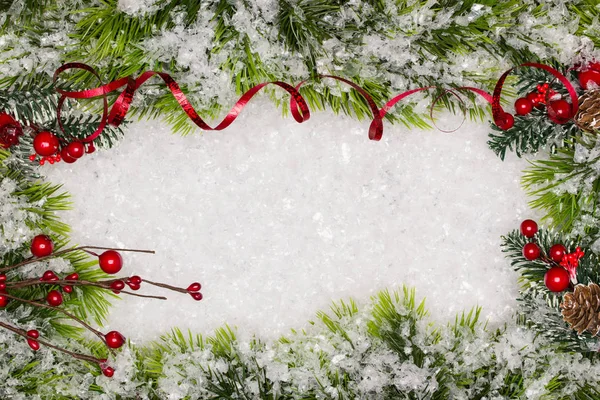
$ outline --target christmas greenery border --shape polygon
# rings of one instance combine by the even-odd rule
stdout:
[[[524,184],[533,196],[532,206],[542,209],[552,230],[510,232],[504,239],[504,250],[522,276],[521,308],[516,321],[498,330],[488,330],[477,309],[459,315],[454,324],[439,326],[428,320],[425,306],[410,289],[384,291],[362,306],[352,301],[335,303],[329,312],[321,312],[306,331],[293,332],[275,342],[237,339],[233,329],[225,327],[209,338],[177,330],[146,346],[125,345],[111,360],[117,371],[111,379],[104,376],[97,364],[73,360],[68,354],[43,349],[34,353],[25,339],[0,330],[2,359],[0,395],[9,398],[131,398],[371,398],[442,399],[453,398],[563,398],[594,399],[600,396],[597,340],[590,333],[577,334],[564,322],[560,306],[562,297],[550,291],[543,282],[548,270],[561,264],[552,259],[557,245],[563,246],[562,254],[585,254],[578,263],[576,281],[587,286],[600,281],[597,270],[598,232],[596,201],[600,184],[596,135],[586,133],[572,123],[558,125],[549,120],[544,108],[534,108],[516,119],[512,129],[490,133],[490,147],[503,158],[508,150],[523,154],[547,150],[550,159],[535,162],[525,175]],[[239,92],[268,79],[300,80],[287,63],[263,57],[250,33],[230,24],[241,5],[223,1],[208,2],[206,10],[197,9],[197,2],[175,1],[146,13],[130,14],[118,11],[116,1],[109,0],[74,11],[81,3],[64,2],[61,8],[52,2],[32,5],[27,2],[0,2],[9,12],[3,16],[4,53],[0,65],[10,66],[1,76],[0,108],[18,121],[34,121],[42,128],[55,129],[56,93],[44,69],[55,69],[51,63],[23,71],[13,64],[38,51],[57,50],[59,62],[76,59],[102,65],[101,75],[109,79],[153,66],[178,75],[189,72],[174,55],[165,57],[148,54],[142,45],[162,28],[166,32],[193,27],[200,12],[212,13],[217,38],[209,54],[216,59],[220,51],[231,56],[221,64],[235,75],[235,89]],[[438,56],[439,65],[452,65],[452,53],[475,53],[472,43],[481,43],[485,53],[494,57],[510,56],[510,64],[538,60],[542,57],[530,47],[513,46],[525,37],[521,31],[505,31],[498,41],[492,33],[521,15],[532,15],[538,20],[537,35],[552,23],[544,17],[563,8],[567,20],[577,15],[576,37],[598,39],[591,23],[599,14],[594,1],[577,1],[561,7],[534,2],[482,1],[487,13],[473,14],[476,4],[464,1],[460,7],[442,2],[429,10],[434,14],[451,8],[450,23],[431,30],[415,32],[416,54]],[[276,21],[261,18],[268,29],[281,29],[277,35],[271,46],[282,46],[305,62],[305,71],[316,76],[321,60],[329,55],[323,40],[335,38],[348,50],[358,49],[368,34],[403,35],[400,29],[391,29],[398,17],[432,5],[421,2],[399,2],[393,11],[380,1],[369,8],[362,3],[307,1],[279,1]],[[41,182],[29,159],[33,137],[25,134],[9,151],[0,151],[2,180],[0,191],[16,226],[2,226],[2,266],[13,265],[26,257],[31,237],[40,232],[50,235],[57,249],[67,249],[68,229],[54,213],[68,207],[68,197],[57,186]],[[108,355],[104,344],[89,340],[52,309],[33,309],[13,304],[0,312],[2,319],[39,332],[73,352],[88,353],[101,359]],[[380,58],[341,73],[363,85],[379,103],[397,89],[389,78],[400,73],[395,65]],[[369,114],[368,106],[354,91],[343,92],[328,86],[302,89],[312,107],[328,107],[360,117]],[[92,286],[62,303],[80,319],[102,321],[111,302],[102,287]],[[84,252],[70,252],[65,262],[49,261],[23,272],[33,277],[49,267],[65,273],[74,271],[92,282],[107,278]],[[173,111],[178,105],[161,92],[136,105],[138,116],[170,115],[175,131],[190,132],[186,120]],[[519,70],[515,94],[524,99],[545,83],[560,96],[564,89],[537,70]],[[92,133],[99,120],[95,112],[68,115],[64,123],[67,136],[84,137]],[[495,67],[453,75],[456,87],[468,80],[488,89],[499,69]],[[345,24],[343,34],[330,22],[347,6],[369,24]],[[427,122],[408,105],[391,116],[408,125],[425,126]],[[64,48],[51,47],[46,39],[66,25],[72,37]],[[406,84],[413,87],[436,82],[436,74],[421,78],[406,74]],[[124,133],[111,128],[97,145],[108,147]],[[203,105],[207,115],[216,115],[225,101],[219,97]],[[360,77],[368,66],[378,71],[375,78]],[[335,66],[348,66],[347,59],[333,57]],[[482,116],[482,108],[475,103],[470,115]],[[85,75],[76,77],[83,86],[91,83]],[[537,39],[542,48],[552,48],[554,44]],[[556,63],[555,67],[569,75],[568,67]],[[193,98],[199,86],[185,88]],[[40,292],[31,292],[23,297],[36,299]],[[29,48],[14,38],[30,43]]]

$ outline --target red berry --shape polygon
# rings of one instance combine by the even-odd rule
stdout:
[[[139,276],[135,275],[128,278],[128,283],[132,283],[138,285],[140,285],[142,282],[142,278]]]
[[[570,103],[563,99],[552,101],[548,104],[548,117],[554,122],[558,124],[563,124],[567,122],[572,116],[572,108]]]
[[[105,334],[105,337],[106,345],[111,348],[120,348],[124,343],[125,342],[125,338],[119,332],[115,331],[112,331]]]
[[[28,336],[35,339],[39,338],[39,331],[33,329],[28,331],[27,332],[27,336]]]
[[[74,163],[76,160],[77,159],[69,155],[67,148],[68,147],[63,147],[61,150],[60,154],[64,162],[69,163]]]
[[[64,279],[64,280],[73,281],[75,281],[79,279],[79,277],[78,273],[73,273],[69,275],[67,275]]]
[[[189,292],[198,292],[201,288],[201,284],[197,282],[193,282],[195,283],[190,284],[186,290]]]
[[[110,274],[116,274],[121,270],[123,263],[121,255],[117,252],[113,250],[109,250],[102,253],[99,257],[99,263],[100,267],[105,273]]]
[[[534,243],[527,243],[523,248],[523,255],[527,260],[531,261],[536,259],[539,258],[540,254],[540,249],[538,245]]]
[[[578,79],[580,84],[584,90],[588,90],[594,88],[600,87],[600,72],[596,70],[591,69],[578,73]]]
[[[127,284],[132,290],[136,291],[140,289],[140,284],[136,284],[132,282],[127,282]]]
[[[46,270],[40,279],[42,281],[54,281],[58,280],[58,278],[55,273],[51,270]]]
[[[121,280],[115,280],[117,281],[113,281],[110,286],[113,291],[114,292],[118,294],[120,290],[122,290],[125,286],[124,282]]]
[[[502,130],[507,130],[513,127],[514,125],[514,118],[511,114],[507,113],[503,113],[498,121],[495,121],[498,127]]]
[[[522,222],[520,226],[520,230],[521,234],[528,238],[532,238],[536,234],[538,230],[538,226],[536,222],[530,219],[527,219]]]
[[[568,271],[561,267],[556,266],[549,269],[545,274],[544,278],[544,282],[546,286],[550,291],[555,292],[561,292],[565,290],[569,287],[570,280]]]
[[[69,156],[75,159],[77,159],[81,157],[85,154],[84,144],[78,141],[77,141],[69,143],[66,147],[67,151],[67,152]]]
[[[5,282],[0,282],[0,293],[5,293],[6,289],[7,286]]]
[[[28,337],[27,342],[31,349],[32,349],[35,351],[39,350],[40,346],[38,342],[36,340],[29,338]]]
[[[6,295],[0,294],[0,308],[3,308],[7,306],[9,302],[9,298]]]
[[[541,107],[543,104],[542,100],[541,102],[540,99],[539,94],[534,92],[530,92],[532,93],[527,94],[526,98],[530,101],[533,107]]]
[[[44,131],[37,134],[34,139],[33,142],[34,151],[41,156],[50,156],[56,153],[59,147],[59,141],[57,137],[49,131]]]
[[[102,368],[102,373],[107,377],[113,377],[115,370],[111,367],[107,367],[103,369]]]
[[[89,143],[87,149],[86,148],[86,153],[90,154],[94,152],[95,152],[96,149],[95,148],[93,144],[94,143]]]
[[[203,299],[203,295],[199,292],[191,292],[190,295],[195,299],[193,300],[199,301]]]
[[[73,287],[70,285],[66,285],[62,287],[62,290],[66,293],[72,293],[73,291]]]
[[[520,98],[515,101],[515,112],[519,115],[525,115],[531,112],[533,108],[533,104],[532,103],[528,98]]]
[[[550,248],[549,253],[549,254],[553,261],[559,263],[563,258],[566,253],[566,247],[561,244],[555,244]]]
[[[31,245],[31,253],[36,257],[43,257],[51,255],[54,249],[53,243],[51,239],[46,235],[38,235],[33,238]]]
[[[48,293],[46,299],[49,305],[56,307],[61,305],[63,301],[63,297],[61,293],[57,290],[53,290]]]
[[[0,282],[5,282],[7,280],[7,276],[4,274],[0,274]]]

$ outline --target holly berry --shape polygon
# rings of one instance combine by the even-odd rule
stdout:
[[[105,273],[110,274],[116,274],[121,270],[123,263],[121,255],[117,252],[113,250],[109,250],[102,253],[99,257],[99,263],[100,267]]]
[[[526,95],[526,99],[527,99],[531,102],[532,106],[537,108],[543,106],[543,102],[541,98],[540,100],[540,96],[539,93],[533,92],[530,93]]]
[[[527,243],[523,248],[523,255],[527,260],[531,261],[536,259],[539,258],[540,254],[540,249],[538,245],[534,243]]]
[[[66,147],[66,151],[69,156],[75,159],[78,159],[82,157],[85,153],[85,149],[83,144],[79,141],[69,143]]]
[[[42,281],[54,281],[59,280],[58,276],[51,270],[46,270],[40,279]]]
[[[196,292],[200,291],[201,287],[201,284],[197,282],[193,282],[195,283],[190,284],[186,290],[189,292]]]
[[[64,280],[73,281],[75,281],[79,279],[79,277],[78,273],[73,273],[69,275],[67,275],[64,279]]]
[[[533,238],[535,234],[536,234],[538,230],[538,226],[536,222],[534,220],[528,219],[522,222],[520,226],[520,230],[521,234],[528,238]]]
[[[513,127],[514,125],[514,118],[511,114],[507,113],[503,113],[500,117],[498,121],[495,121],[498,127],[502,130],[507,130]]]
[[[578,73],[578,79],[580,84],[584,90],[588,90],[594,88],[600,87],[600,72],[592,69],[584,71]]]
[[[557,262],[557,263],[561,262],[563,258],[566,253],[566,249],[564,245],[560,244],[555,244],[550,248],[549,253],[549,254],[553,261]]]
[[[28,337],[27,342],[31,349],[32,349],[35,351],[39,350],[40,346],[39,342],[36,341],[36,340],[29,338]]]
[[[5,282],[0,282],[0,293],[5,293],[6,291],[7,286]]]
[[[76,160],[76,158],[72,157],[68,152],[67,147],[63,147],[61,150],[60,154],[61,156],[63,161],[70,164],[70,163],[74,163]]]
[[[5,295],[4,294],[0,294],[0,308],[3,308],[7,306],[9,302],[9,298]]]
[[[203,299],[203,295],[199,292],[191,292],[190,295],[195,299],[193,300],[199,301]]]
[[[140,285],[142,282],[142,278],[139,276],[135,275],[128,278],[128,283],[132,283],[138,285]]]
[[[131,282],[127,282],[127,284],[132,290],[136,291],[140,289],[141,285],[139,284],[138,284]]]
[[[115,331],[112,331],[105,334],[105,338],[106,344],[108,347],[116,349],[116,348],[120,348],[124,343],[125,342],[125,338],[119,332]]]
[[[532,111],[533,107],[532,101],[527,98],[520,98],[515,101],[514,107],[515,105],[515,112],[519,115],[524,115],[528,114]]]
[[[72,293],[73,291],[73,286],[69,285],[66,285],[62,287],[62,290],[66,293]]]
[[[7,281],[7,276],[4,274],[0,274],[0,282],[4,282]]]
[[[27,332],[27,336],[28,336],[35,339],[39,338],[39,331],[33,329],[28,331]]]
[[[33,145],[35,152],[41,156],[50,156],[56,153],[59,147],[59,139],[52,133],[47,131],[43,131],[36,135],[33,141]]]
[[[95,148],[93,144],[94,143],[89,143],[87,149],[86,148],[86,153],[90,154],[94,152],[95,152],[96,149]]]
[[[53,243],[51,239],[46,235],[38,235],[33,238],[31,245],[31,253],[36,257],[43,257],[51,255],[54,249]]]
[[[114,292],[118,294],[120,290],[122,290],[125,286],[124,282],[121,280],[115,280],[117,281],[113,281],[110,286],[113,291]]]
[[[545,274],[544,278],[544,282],[546,286],[550,291],[555,292],[561,292],[565,290],[569,287],[570,280],[568,271],[561,267],[556,266],[549,269]]]
[[[548,105],[548,109],[552,111],[554,115],[549,114],[549,118],[554,122],[558,124],[563,124],[567,122],[572,116],[572,108],[570,103],[563,99],[551,101]]]
[[[53,290],[48,293],[46,299],[48,303],[48,304],[54,307],[57,307],[61,305],[63,301],[63,297],[61,293],[57,290]]]
[[[115,370],[111,367],[106,367],[102,369],[102,373],[107,377],[113,377]]]

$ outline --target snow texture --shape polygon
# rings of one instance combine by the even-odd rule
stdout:
[[[226,323],[239,328],[241,335],[253,333],[272,339],[304,324],[320,309],[327,309],[332,300],[351,297],[364,301],[380,289],[409,285],[425,296],[434,319],[452,320],[456,313],[479,304],[494,325],[512,319],[517,295],[517,277],[500,251],[500,236],[516,227],[523,218],[533,217],[518,183],[526,161],[512,158],[502,162],[486,147],[487,124],[467,123],[453,134],[408,129],[389,124],[380,143],[367,140],[367,123],[326,112],[317,112],[310,121],[299,125],[290,118],[282,118],[269,102],[260,100],[251,104],[228,130],[181,137],[171,134],[166,124],[152,120],[133,124],[117,148],[87,156],[71,166],[63,163],[44,169],[50,182],[60,183],[73,195],[74,209],[60,216],[73,227],[73,243],[120,247],[156,249],[157,255],[124,254],[125,264],[122,273],[187,287],[193,281],[202,282],[204,300],[198,303],[187,296],[169,292],[167,302],[127,297],[116,303],[107,328],[123,331],[134,343],[154,339],[174,326],[207,334]],[[461,121],[458,116],[443,116],[437,123],[442,128],[456,127]],[[152,287],[141,285],[145,293],[164,293]]]

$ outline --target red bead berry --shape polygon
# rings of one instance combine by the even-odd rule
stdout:
[[[116,349],[116,348],[120,348],[124,343],[125,342],[125,338],[119,332],[115,331],[112,331],[105,334],[105,338],[106,344],[108,347]]]
[[[94,152],[95,152],[96,149],[95,148],[93,144],[94,143],[89,143],[87,149],[86,148],[86,153],[90,154]]]
[[[36,340],[29,338],[28,337],[27,342],[31,349],[35,351],[39,350],[40,346],[39,342],[36,341]]]
[[[115,370],[111,367],[105,367],[107,368],[103,368],[102,371],[103,375],[110,378],[113,377]]]
[[[64,280],[73,281],[75,281],[79,279],[79,277],[78,273],[73,273],[69,275],[67,275],[64,279]]]
[[[558,124],[563,124],[567,122],[572,116],[572,108],[570,103],[563,99],[551,101],[548,105],[548,111],[549,109],[548,117],[554,122]]]
[[[203,299],[203,295],[199,292],[191,292],[190,295],[195,299],[193,300],[199,301]]]
[[[7,276],[4,274],[0,274],[0,282],[4,282],[7,281]]]
[[[99,263],[100,267],[105,273],[110,274],[116,274],[121,270],[123,263],[121,255],[117,252],[113,250],[109,250],[102,253],[99,257]]]
[[[515,112],[519,115],[525,115],[529,114],[532,110],[533,109],[533,105],[531,101],[527,98],[520,98],[515,101]]]
[[[132,283],[138,285],[140,285],[142,282],[142,278],[139,276],[135,275],[128,278],[128,283]]]
[[[41,156],[50,156],[56,153],[59,147],[59,139],[52,133],[47,131],[43,131],[36,135],[33,141],[33,145],[35,152]]]
[[[555,244],[550,248],[549,253],[550,256],[552,260],[558,263],[560,263],[566,253],[566,249],[564,245],[560,244]]]
[[[5,293],[6,291],[7,286],[5,282],[0,282],[0,293]]]
[[[3,308],[7,306],[10,300],[6,295],[0,294],[0,308]]]
[[[588,90],[600,87],[600,72],[592,69],[587,70],[578,73],[578,79],[580,84],[584,90]]]
[[[194,283],[190,284],[186,290],[189,292],[197,292],[201,290],[201,284],[197,282],[192,282]]]
[[[51,239],[46,235],[38,235],[33,238],[31,245],[31,253],[36,257],[43,257],[51,255],[54,249],[53,243]]]
[[[42,281],[54,281],[58,280],[58,278],[55,273],[51,270],[46,270],[40,279]]]
[[[65,293],[69,293],[69,294],[73,292],[73,286],[69,285],[66,285],[62,287],[62,289]]]
[[[125,286],[124,282],[121,280],[117,280],[113,282],[112,282],[110,286],[114,293],[118,294]]]
[[[540,101],[538,94],[539,93],[532,92],[528,94],[527,94],[526,98],[530,101],[533,107],[540,107],[544,104]]]
[[[140,284],[136,284],[132,282],[127,282],[127,284],[131,289],[135,291],[139,290],[141,286]]]
[[[60,154],[62,158],[63,161],[70,164],[70,163],[74,163],[76,160],[77,159],[69,155],[67,148],[68,147],[63,147],[61,150]]]
[[[511,114],[507,113],[503,113],[498,121],[495,121],[498,127],[502,130],[507,130],[513,127],[514,125],[514,118]]]
[[[48,293],[46,299],[48,303],[48,304],[54,307],[57,307],[61,305],[63,301],[63,297],[61,293],[57,290],[53,290]]]
[[[540,254],[540,249],[538,245],[534,243],[527,243],[523,248],[523,255],[527,260],[531,261],[536,259],[539,258]]]
[[[37,156],[37,154],[33,154],[29,156],[29,160],[32,162],[34,162]]]
[[[27,332],[27,336],[28,336],[35,339],[39,338],[39,331],[33,329],[28,331]]]
[[[536,234],[538,230],[538,226],[536,222],[530,219],[527,219],[522,222],[520,226],[520,230],[521,234],[528,238],[532,238]]]
[[[85,149],[83,143],[82,143],[78,141],[77,141],[69,143],[66,147],[67,150],[67,154],[71,157],[75,159],[81,158],[85,153]]]
[[[570,280],[568,271],[561,267],[556,266],[549,269],[545,274],[544,278],[544,282],[546,286],[550,291],[555,292],[561,292],[565,290],[569,287]]]

